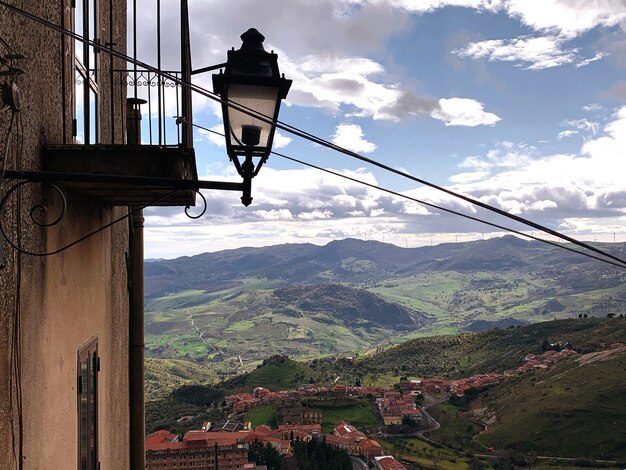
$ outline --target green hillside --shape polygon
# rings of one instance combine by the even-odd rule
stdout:
[[[399,375],[430,377],[438,376],[461,377],[483,372],[501,371],[519,366],[527,353],[541,353],[545,342],[570,342],[581,353],[551,369],[531,371],[467,400],[456,400],[433,407],[430,413],[442,423],[442,428],[428,436],[451,447],[471,448],[476,452],[485,451],[486,447],[523,453],[530,451],[553,457],[592,457],[597,459],[626,460],[626,407],[623,396],[626,377],[626,318],[608,319],[578,319],[554,321],[520,327],[450,336],[421,338],[359,358],[336,358],[316,359],[307,364],[281,356],[271,357],[253,371],[211,386],[184,386],[177,388],[167,400],[152,403],[150,407],[150,423],[153,428],[169,423],[183,429],[174,419],[187,412],[196,416],[194,423],[218,411],[213,404],[220,403],[225,394],[241,391],[252,391],[255,386],[262,386],[274,390],[295,388],[305,383],[329,384],[338,376],[342,384],[359,378],[366,382],[376,376],[386,376],[390,385],[397,382]],[[356,420],[370,415],[369,409],[363,402],[360,409],[343,410],[339,409],[327,410],[327,421],[340,420],[345,413]],[[275,410],[270,406],[251,414],[255,421],[271,420]],[[480,429],[475,420],[486,422],[489,430],[472,439]],[[159,408],[164,418],[157,419]],[[400,373],[393,377],[395,368]]]
[[[473,405],[478,414],[495,418],[488,431],[477,438],[482,444],[500,449],[505,448],[537,452],[541,455],[573,457],[585,456],[600,459],[626,460],[626,402],[624,398],[626,379],[626,347],[584,355],[548,371],[535,371],[495,388]]]
[[[219,379],[211,367],[204,365],[182,360],[145,358],[145,393],[147,401],[159,400],[167,397],[175,389],[186,384],[211,384],[217,382]]]
[[[497,329],[476,333],[468,333],[415,339],[385,350],[364,359],[357,364],[361,371],[382,372],[397,369],[405,375],[422,376],[441,376],[460,377],[485,372],[499,372],[519,366],[525,354],[541,352],[542,342],[570,342],[584,352],[593,351],[615,342],[626,342],[626,320],[622,318],[608,319],[577,319],[544,322],[521,327],[513,327],[505,329]]]
[[[379,242],[350,239],[334,241],[324,246],[308,244],[292,244],[255,248],[243,248],[174,259],[147,262],[145,267],[146,297],[151,299],[191,289],[206,292],[215,292],[238,288],[245,279],[261,279],[276,287],[298,284],[348,284],[354,286],[365,287],[390,280],[421,274],[444,273],[479,273],[504,274],[512,272],[532,274],[536,280],[556,280],[566,294],[609,288],[623,283],[623,275],[611,267],[576,254],[534,241],[528,241],[512,236],[480,241],[444,244],[415,248],[404,248]],[[614,244],[600,244],[602,249],[622,257],[626,257],[626,243]]]
[[[365,290],[344,286],[323,284],[325,285],[294,286],[272,290],[255,290],[223,293],[221,297],[215,297],[215,293],[203,293],[196,290],[188,290],[146,302],[146,350],[148,356],[162,358],[181,358],[198,362],[213,362],[217,372],[225,376],[241,370],[249,370],[265,358],[274,354],[285,354],[295,357],[314,357],[368,348],[389,338],[428,324],[432,320],[421,311],[393,303]]]
[[[225,395],[243,392],[252,392],[255,387],[263,387],[274,391],[281,390],[294,389],[306,383],[318,383],[321,377],[319,373],[311,368],[306,364],[293,360],[285,356],[275,355],[265,360],[254,370],[214,384],[185,384],[174,389],[169,396],[169,398],[196,405],[207,405],[213,402],[220,401]]]
[[[283,390],[296,388],[306,383],[317,383],[319,374],[303,363],[296,361],[284,356],[277,355],[264,360],[263,363],[250,373],[240,375],[221,383],[219,387],[228,392],[237,392],[241,391],[250,392],[256,387],[263,387],[272,390]]]
[[[149,357],[182,359],[211,364],[217,375],[225,378],[252,369],[265,358],[276,353],[305,360],[343,353],[353,356],[356,352],[427,336],[449,335],[470,331],[587,316],[603,317],[625,313],[626,287],[625,273],[593,260],[553,247],[508,236],[490,240],[407,249],[384,243],[342,240],[319,246],[308,244],[239,249],[146,263],[146,352]],[[626,244],[604,244],[601,248],[626,257]],[[413,360],[411,368],[425,371],[446,369],[444,364],[423,368]],[[460,362],[457,368],[460,373],[470,366]],[[459,339],[443,339],[453,345]]]

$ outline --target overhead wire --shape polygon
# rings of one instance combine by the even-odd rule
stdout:
[[[467,202],[474,205],[556,237],[615,261],[626,266],[626,260],[620,258],[596,247],[550,228],[481,201],[412,175],[370,158],[344,148],[322,138],[296,127],[272,118],[233,101],[227,100],[199,86],[162,71],[153,66],[91,40],[59,26],[24,10],[9,4],[5,0],[0,0],[0,5],[34,21],[75,39],[96,47],[101,51],[119,58],[158,74],[181,86],[189,88],[193,91],[214,101],[219,102],[245,114],[250,115],[264,122],[275,126],[280,129],[312,142],[400,176]]]
[[[432,203],[371,183],[355,178],[351,176],[298,159],[276,151],[271,151],[272,154],[282,158],[335,176],[399,197],[409,200],[428,207],[476,222],[530,239],[543,243],[600,261],[622,269],[626,269],[626,263],[620,263],[572,248],[566,245],[549,240],[492,222]],[[224,138],[224,134],[209,128],[194,123],[193,126]]]

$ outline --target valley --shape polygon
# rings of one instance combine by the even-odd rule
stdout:
[[[623,314],[626,285],[624,273],[596,261],[551,247],[508,236],[491,240],[408,249],[381,243],[346,239],[320,247],[313,245],[286,245],[262,248],[247,248],[146,263],[146,354],[155,359],[182,359],[200,363],[211,363],[217,375],[223,378],[252,369],[263,359],[275,354],[310,359],[339,354],[350,356],[420,337],[450,334],[582,316],[604,317],[608,314]],[[626,252],[624,243],[604,247],[618,255]]]
[[[622,318],[607,319],[575,319],[551,321],[526,326],[457,335],[420,338],[356,359],[332,357],[303,362],[279,356],[265,360],[254,370],[214,385],[189,385],[176,388],[166,401],[147,403],[153,417],[161,410],[168,410],[166,415],[150,422],[149,428],[165,427],[179,432],[207,419],[214,420],[226,415],[252,421],[256,427],[265,424],[274,426],[282,392],[292,397],[296,390],[310,390],[302,396],[309,396],[319,390],[362,398],[342,398],[338,407],[328,398],[309,406],[319,408],[324,402],[322,428],[327,430],[342,419],[351,420],[372,437],[376,432],[376,421],[380,419],[367,403],[384,390],[402,390],[406,397],[411,386],[407,379],[423,379],[416,386],[422,397],[419,402],[439,424],[438,429],[428,433],[426,442],[414,436],[380,437],[381,446],[406,461],[431,466],[433,461],[449,462],[450,468],[468,468],[472,455],[494,454],[491,459],[527,459],[530,454],[540,468],[549,464],[567,463],[583,457],[595,461],[617,462],[626,459],[626,436],[622,425],[626,420],[626,409],[623,405],[623,384],[626,379],[626,320]],[[461,384],[465,378],[487,373],[501,374],[500,384],[472,389],[460,394],[446,384]],[[232,397],[258,396],[256,387],[273,391],[243,415],[233,414]],[[558,362],[527,362],[529,357],[539,357],[555,345],[567,345],[573,349]],[[189,414],[191,421],[177,423],[179,417]],[[374,377],[385,378],[374,386]]]
[[[370,390],[398,390],[402,381],[435,379],[458,386],[473,377],[497,377],[496,385],[457,396],[449,391],[424,394],[421,402],[438,425],[423,436],[379,437],[381,448],[401,459],[408,468],[482,468],[490,461],[523,462],[531,458],[539,468],[590,466],[587,457],[607,468],[626,458],[623,397],[626,351],[626,277],[623,272],[582,257],[511,237],[483,241],[410,249],[374,242],[343,240],[323,246],[297,245],[242,249],[146,263],[146,297],[145,304],[147,429],[166,429],[179,433],[198,428],[205,422],[233,418],[252,421],[255,426],[276,424],[279,405],[269,402],[237,414],[225,400],[238,394],[251,394],[256,387],[285,394],[308,387],[358,386]],[[341,419],[352,419],[372,437],[380,424],[371,392],[349,405],[326,408],[322,427],[327,433]],[[555,344],[569,344],[576,352],[561,364],[525,368],[523,374],[515,373],[530,355],[540,355]],[[626,244],[611,244],[602,248],[624,257]]]

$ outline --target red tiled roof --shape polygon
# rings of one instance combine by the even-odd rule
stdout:
[[[383,456],[378,458],[377,456],[376,461],[380,467],[384,470],[405,470],[405,467],[398,461],[394,457],[390,456]]]
[[[210,441],[212,442],[216,441],[233,440],[243,439],[250,434],[250,431],[242,431],[225,433],[221,432],[206,432],[198,430],[187,431],[182,441],[190,444],[199,443]]]
[[[278,428],[279,431],[293,431],[312,432],[316,432],[321,433],[321,424],[292,424],[290,425],[280,425]]]
[[[166,442],[170,443],[174,441],[177,437],[177,435],[170,432],[166,430],[160,430],[149,434],[146,438],[146,447],[150,445],[158,444]]]
[[[332,435],[326,435],[326,442],[329,444],[342,444],[346,446],[350,445],[350,441],[351,440],[346,437],[339,436],[330,434]]]

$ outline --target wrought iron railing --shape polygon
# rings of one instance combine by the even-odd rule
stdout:
[[[114,70],[114,78],[113,83],[121,89],[120,98],[125,101],[127,95],[147,101],[142,107],[141,135],[143,144],[165,146],[179,146],[181,142],[180,120],[183,96],[182,87],[170,77],[181,79],[180,71],[163,71],[164,75],[152,71],[128,69],[122,70]],[[118,120],[110,124],[116,127],[116,132],[123,132],[125,120]],[[121,109],[125,109],[126,103],[120,103]]]

